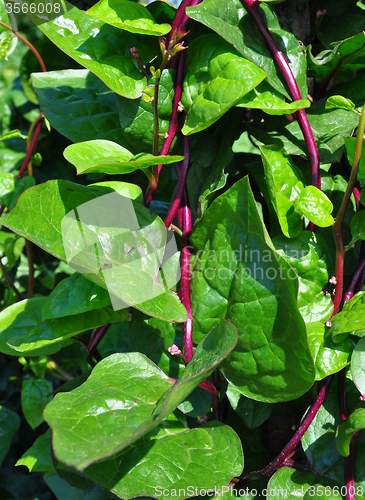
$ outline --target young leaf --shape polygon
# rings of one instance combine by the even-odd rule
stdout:
[[[332,323],[330,332],[332,335],[334,342],[340,342],[343,338],[342,334],[354,331],[355,335],[357,330],[365,329],[365,291],[357,293],[353,298],[345,302],[341,312],[339,312],[332,318],[331,323]]]
[[[155,156],[145,153],[141,153],[135,156],[129,151],[118,144],[105,140],[93,140],[79,143],[68,146],[64,152],[64,156],[68,161],[76,166],[77,174],[92,173],[102,173],[111,175],[126,174],[134,171],[138,169],[144,169],[157,164],[169,164],[181,161],[185,158],[182,156]]]
[[[162,36],[168,33],[171,29],[170,24],[159,24],[155,23],[153,18],[147,8],[137,3],[125,0],[101,0],[88,10],[86,14],[93,16],[106,23],[126,31],[139,34],[146,35]]]
[[[43,411],[48,402],[53,398],[49,395],[52,390],[52,385],[48,380],[31,378],[24,380],[23,379],[21,395],[21,400],[22,410],[25,417],[30,426],[34,429],[43,423]]]
[[[307,343],[304,323],[297,308],[297,280],[295,272],[284,259],[272,250],[271,243],[264,230],[248,181],[247,177],[240,180],[212,203],[194,229],[191,240],[199,251],[192,282],[192,302],[195,338],[199,338],[224,317],[238,328],[239,336],[237,348],[223,363],[222,371],[230,383],[247,397],[266,402],[289,400],[306,392],[313,383],[314,367]]]
[[[349,415],[348,419],[340,424],[337,430],[336,437],[336,446],[338,451],[341,455],[345,457],[349,456],[350,452],[349,448],[351,440],[355,433],[365,428],[365,409],[361,408],[357,408],[354,412]]]
[[[308,186],[303,189],[296,201],[297,206],[309,221],[320,227],[327,227],[333,224],[334,220],[331,214],[333,210],[333,205],[329,198],[319,189],[314,186]]]
[[[337,344],[333,342],[331,335],[329,331],[322,322],[316,322],[307,323],[307,329],[308,343],[313,357],[316,370],[316,380],[321,380],[330,375],[338,372],[349,364],[351,359],[351,355],[355,345],[354,341],[348,338]]]
[[[186,120],[182,130],[183,134],[188,135],[205,129],[215,122],[229,110],[244,95],[253,89],[265,78],[266,74],[262,69],[241,56],[226,42],[216,35],[210,34],[199,37],[190,44],[187,59],[187,72],[184,79],[182,99],[182,104],[187,114]]]
[[[344,97],[340,95],[334,95],[330,97],[329,97],[326,102],[325,107],[326,110],[331,109],[343,109],[347,110],[352,111],[355,109],[355,105],[351,100]]]
[[[237,102],[235,106],[259,109],[270,115],[281,115],[294,113],[300,109],[309,108],[311,104],[308,99],[304,99],[291,102],[286,102],[282,94],[280,93],[265,81],[263,82]]]
[[[303,175],[283,148],[274,145],[272,146],[261,146],[260,149],[271,202],[277,214],[284,235],[290,238],[298,236],[302,230],[302,215],[301,211],[297,209],[297,201],[304,188],[304,180]]]
[[[359,391],[361,395],[365,395],[365,337],[362,337],[358,342],[352,354],[351,363],[351,373],[353,381],[355,385]]]

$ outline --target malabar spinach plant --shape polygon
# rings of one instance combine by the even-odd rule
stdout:
[[[365,346],[365,293],[363,289],[365,266],[365,154],[362,150],[365,121],[365,6],[361,1],[289,0],[280,3],[251,0],[183,0],[177,9],[159,0],[146,5],[130,0],[101,0],[94,5],[50,2],[8,2],[0,5],[1,100],[0,109],[1,297],[0,330],[1,373],[0,444],[2,498],[26,498],[93,500],[137,497],[163,499],[205,498],[314,497],[357,499],[365,498]]]

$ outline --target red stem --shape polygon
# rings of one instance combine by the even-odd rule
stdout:
[[[23,162],[18,175],[16,179],[20,179],[23,175],[26,169],[36,144],[39,135],[41,130],[43,119],[41,119],[38,123],[35,129],[30,146],[27,151],[26,156]]]
[[[190,158],[190,138],[187,136],[183,136],[183,153],[184,159],[181,163],[181,167],[179,169],[179,177],[178,184],[176,190],[175,196],[167,216],[165,220],[165,224],[166,228],[169,228],[176,214],[181,203],[181,201],[186,184]]]
[[[184,324],[184,355],[187,363],[190,361],[193,355],[193,320],[190,299],[190,260],[189,239],[192,227],[191,218],[191,213],[187,191],[186,188],[183,195],[182,204],[183,233],[182,246],[181,275],[181,285],[180,296],[182,304],[184,305],[187,311],[187,320]]]
[[[296,447],[307,430],[314,419],[324,401],[326,395],[332,380],[333,376],[332,374],[323,381],[322,386],[314,403],[307,415],[289,443],[285,447],[278,456],[263,469],[259,471],[252,472],[246,476],[245,481],[259,479],[268,476],[272,474],[283,465],[286,460]]]
[[[289,65],[284,55],[280,50],[264,21],[260,11],[258,0],[240,0],[249,10],[260,32],[269,48],[287,83],[290,91],[294,100],[298,100],[302,99],[300,91],[295,78]],[[318,151],[311,127],[308,120],[305,110],[303,108],[294,114],[298,121],[304,137],[307,146],[312,175],[312,184],[321,190],[321,182],[319,166]]]
[[[364,256],[358,265],[352,277],[345,294],[344,297],[344,302],[345,302],[349,300],[354,296],[357,283],[365,272],[365,258]]]

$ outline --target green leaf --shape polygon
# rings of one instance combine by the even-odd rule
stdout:
[[[360,211],[354,215],[351,221],[351,230],[353,238],[351,244],[353,244],[358,240],[365,240],[365,213],[364,211]]]
[[[351,363],[351,372],[353,381],[355,385],[359,391],[361,395],[365,395],[365,347],[364,349],[365,343],[365,337],[362,337],[358,342],[352,354]]]
[[[322,476],[311,471],[302,471],[283,466],[271,478],[267,487],[268,493],[267,500],[276,500],[283,491],[286,499],[295,500],[299,497],[308,500],[312,499],[319,500],[322,496],[329,500],[338,500],[342,498],[340,494],[342,483],[334,481],[325,476]]]
[[[116,96],[116,103],[119,110],[119,118],[123,136],[126,141],[132,146],[128,148],[135,154],[152,150],[153,141],[154,121],[153,107],[152,102],[146,102],[142,98],[131,100],[120,96]],[[166,69],[162,72],[159,84],[158,108],[159,122],[159,130],[160,136],[159,146],[161,149],[164,139],[164,135],[168,132],[170,119],[172,111],[172,104],[174,92],[174,82],[175,70]],[[148,80],[148,86],[154,86],[154,80],[152,76]]]
[[[22,339],[41,321],[41,311],[47,297],[36,297],[18,302],[1,311],[0,316],[0,352],[15,356],[20,356],[24,354],[10,347],[7,343],[8,340],[21,343]],[[56,344],[47,346],[31,353],[33,355],[45,355],[52,354],[60,350],[64,343],[63,341]]]
[[[361,430],[365,428],[365,409],[361,408],[357,408],[353,413],[351,413],[347,419],[339,425],[336,435],[336,446],[338,451],[341,455],[345,457],[349,456],[350,452],[349,448],[351,439],[353,438],[354,434]]]
[[[234,327],[223,320],[221,325],[213,330],[199,345],[192,359],[177,382],[167,376],[147,358],[139,353],[115,354],[99,362],[86,382],[78,388],[70,392],[58,394],[45,410],[45,418],[54,431],[54,451],[59,460],[80,470],[103,457],[107,457],[120,451],[153,429],[179,405],[198,385],[210,375],[221,361],[235,346],[237,339],[237,333]],[[65,408],[72,408],[72,412],[67,412]]]
[[[146,80],[140,70],[137,62],[130,51],[130,47],[137,47],[143,61],[149,61],[158,50],[158,44],[148,43],[142,38],[116,29],[88,15],[83,11],[65,2],[69,11],[53,20],[39,25],[39,29],[58,47],[81,65],[90,70],[106,84],[113,91],[130,99],[135,99],[141,96]],[[27,13],[31,20],[36,16]]]
[[[355,152],[356,138],[354,137],[346,137],[344,138],[346,149],[347,157],[349,162],[351,166],[353,165]],[[358,175],[358,179],[361,180],[359,179],[365,180],[365,153],[363,148],[362,153],[360,159]]]
[[[15,187],[15,176],[9,173],[1,173],[0,176],[0,202],[6,206],[10,205],[13,194]]]
[[[30,472],[55,472],[55,469],[53,465],[51,454],[51,448],[52,432],[49,428],[46,433],[39,436],[33,444],[22,456],[15,464],[17,466],[23,465],[27,467]]]
[[[302,230],[302,213],[297,208],[297,201],[304,187],[304,180],[303,175],[300,170],[296,167],[293,161],[286,151],[278,146],[260,146],[260,150],[262,159],[271,202],[278,216],[280,225],[285,236],[290,238],[298,236]]]
[[[304,99],[291,102],[286,102],[281,94],[265,81],[264,81],[258,85],[258,86],[243,97],[243,98],[239,100],[236,106],[254,109],[260,109],[270,115],[281,115],[294,113],[300,109],[309,108],[311,104],[308,99]]]
[[[28,137],[24,135],[20,132],[19,128],[18,129],[12,130],[4,134],[0,137],[0,141],[2,141],[14,139],[18,138],[25,139]]]
[[[193,19],[209,27],[237,49],[245,57],[263,69],[268,75],[268,81],[274,88],[288,98],[290,97],[283,79],[278,73],[272,56],[250,13],[236,0],[227,0],[223,2],[216,0],[205,0],[197,6],[187,8],[186,12]],[[298,82],[300,90],[303,96],[307,96],[306,71],[306,58],[295,36],[277,26],[268,26],[280,49],[285,55]],[[271,14],[269,9],[265,10],[266,15]]]
[[[58,500],[65,500],[63,499],[72,500],[115,500],[115,496],[111,493],[94,484],[90,487],[84,483],[79,486],[86,487],[86,492],[80,488],[72,486],[69,484],[57,474],[45,474],[43,479]],[[147,500],[142,498],[139,500]]]
[[[298,306],[303,316],[303,308],[311,305],[311,311],[312,316],[319,312],[312,302],[319,294],[318,303],[322,297],[325,303],[324,309],[328,309],[328,303],[332,303],[330,297],[323,295],[322,290],[327,285],[330,275],[329,275],[332,265],[331,257],[326,242],[321,236],[309,231],[303,231],[298,237],[289,239],[281,235],[274,238],[273,243],[277,252],[293,267],[298,275],[299,282],[298,301]],[[322,317],[320,317],[311,321],[321,321]]]
[[[99,286],[85,278],[84,276],[76,272],[72,276],[63,280],[58,284],[47,298],[42,310],[42,321],[49,319],[75,315],[110,306],[111,302],[108,292]]]
[[[294,271],[283,258],[273,251],[269,239],[264,230],[248,181],[247,177],[238,182],[212,203],[194,229],[191,240],[198,250],[191,288],[195,338],[200,338],[224,317],[238,328],[239,336],[237,348],[223,363],[222,370],[229,383],[247,397],[266,402],[284,401],[298,397],[309,389],[314,380],[314,367],[307,343],[304,323],[297,308],[297,279]]]
[[[340,95],[334,95],[330,97],[329,97],[326,102],[325,107],[326,110],[331,109],[343,109],[347,110],[352,111],[355,109],[355,105],[351,100],[344,97]]]
[[[108,307],[101,309],[93,310],[80,314],[52,319],[45,320],[40,322],[23,337],[19,338],[17,337],[8,339],[7,344],[14,349],[23,353],[31,354],[35,351],[55,345],[60,347],[60,342],[76,335],[92,329],[97,328],[109,323],[124,321],[127,315],[127,310],[125,309],[114,311],[112,307]]]
[[[108,24],[129,32],[139,34],[161,36],[167,34],[171,29],[170,24],[156,24],[152,16],[148,10],[140,4],[131,2],[126,0],[101,0],[88,10],[87,14],[95,17]]]
[[[193,496],[199,491],[219,489],[228,485],[232,478],[241,474],[243,466],[243,460],[241,443],[236,433],[229,427],[217,421],[212,421],[204,426],[165,436],[146,443],[140,440],[128,454],[120,455],[113,459],[103,463],[93,465],[84,471],[84,475],[114,493],[121,498],[130,498],[142,495],[163,498],[167,500],[180,500]],[[171,450],[174,450],[174,459],[171,461]]]
[[[331,331],[332,337],[335,342],[339,342],[344,338],[341,334],[353,332],[353,330],[356,335],[356,331],[365,328],[365,291],[357,293],[353,298],[345,302],[341,311],[334,316],[331,321]]]
[[[333,205],[329,198],[319,189],[314,186],[308,186],[303,189],[298,198],[296,203],[298,207],[309,221],[320,227],[327,227],[333,224],[334,220],[331,214],[333,210]]]
[[[344,148],[344,137],[352,135],[354,129],[358,124],[358,117],[355,113],[341,109],[324,111],[323,106],[323,101],[318,101],[307,111],[308,119],[318,148],[320,163],[340,162]],[[261,122],[252,122],[247,125],[247,129],[250,134],[264,144],[277,144],[282,147],[290,154],[307,157],[307,150],[300,127],[297,121],[291,121],[278,117],[273,117]]]
[[[52,390],[52,385],[48,380],[31,378],[24,380],[22,384],[21,399],[22,410],[25,417],[30,426],[34,429],[43,423],[43,410],[47,404],[52,398],[49,394]]]
[[[330,375],[338,372],[350,363],[351,355],[354,348],[355,342],[348,338],[340,343],[335,344],[332,339],[329,329],[321,322],[314,322],[307,324],[307,329],[308,343],[313,357],[316,370],[316,380],[321,380]]]
[[[246,94],[259,84],[267,74],[257,66],[241,56],[226,42],[214,33],[197,38],[190,44],[187,56],[187,70],[183,85],[182,104],[187,114],[186,120],[182,130],[183,134],[188,135],[205,129],[215,122],[229,110],[242,96]]]
[[[11,441],[13,437],[17,431],[20,425],[20,419],[18,415],[9,409],[3,406],[0,406],[0,438],[1,436],[0,444],[0,464],[2,463],[10,447]]]
[[[272,412],[274,405],[247,398],[238,391],[229,385],[227,388],[227,397],[232,407],[242,419],[249,428],[252,429],[259,426],[269,418]]]
[[[113,305],[117,308],[127,307],[125,303],[135,306],[147,314],[169,321],[186,321],[186,311],[176,294],[165,285],[154,279],[161,263],[167,240],[167,234],[163,222],[140,204],[139,197],[140,190],[133,185],[122,183],[90,186],[86,187],[63,180],[54,180],[27,190],[20,198],[16,206],[2,221],[5,226],[33,241],[39,246],[60,259],[72,264],[74,268],[85,274],[87,278],[109,290]],[[161,268],[160,279],[170,279],[168,283],[172,288],[178,280],[177,273],[166,277],[162,274],[166,268]],[[105,233],[113,243],[105,247]],[[167,248],[176,254],[173,242]],[[87,225],[92,220],[92,231]],[[125,214],[122,220],[119,213]]]
[[[101,139],[111,140],[128,148],[129,144],[123,136],[120,126],[118,109],[115,102],[115,94],[98,78],[91,72],[87,70],[71,70],[54,71],[45,73],[32,73],[32,80],[33,87],[37,94],[42,111],[55,129],[74,142]]]
[[[185,158],[182,156],[155,156],[145,153],[141,153],[135,156],[129,151],[118,144],[105,140],[94,140],[71,145],[66,148],[64,152],[64,156],[68,161],[76,166],[77,174],[88,173],[103,173],[111,175],[126,174],[134,171],[138,169],[144,169],[157,164],[169,164],[181,161]]]

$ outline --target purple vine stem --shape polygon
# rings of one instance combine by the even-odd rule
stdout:
[[[104,336],[107,332],[111,325],[111,323],[102,326],[94,329],[91,334],[90,341],[87,348],[88,353],[87,356],[87,360],[90,365],[93,365],[92,358],[96,355],[97,362],[101,360],[101,357],[97,351],[97,347],[100,342]]]
[[[165,220],[165,224],[166,228],[169,228],[176,214],[181,203],[182,198],[186,183],[189,165],[190,157],[190,138],[187,136],[183,136],[183,153],[184,159],[181,163],[181,167],[179,169],[179,178],[174,198],[167,216]]]
[[[286,459],[289,457],[300,441],[314,419],[319,410],[322,405],[332,380],[333,376],[332,374],[323,381],[322,386],[314,403],[300,426],[293,437],[276,458],[272,461],[262,470],[253,472],[247,475],[244,481],[249,481],[262,478],[271,475],[278,469],[285,464]]]
[[[260,32],[269,48],[287,83],[294,100],[298,100],[302,99],[300,91],[295,78],[289,65],[284,55],[280,50],[273,37],[266,25],[261,14],[258,0],[240,0],[243,4],[250,12]],[[308,120],[305,110],[301,109],[294,114],[297,119],[304,137],[308,151],[308,155],[311,167],[312,179],[312,184],[321,190],[321,180],[320,176],[318,152],[316,144],[311,127]],[[312,224],[311,228],[315,228]]]
[[[166,155],[169,151],[174,138],[179,128],[178,120],[179,114],[179,103],[181,98],[182,92],[182,85],[184,76],[185,62],[185,51],[178,53],[178,65],[175,85],[171,119],[170,120],[167,136],[160,151],[160,155]],[[152,200],[153,194],[157,186],[153,189],[150,185],[146,191],[144,203],[147,208],[148,208]],[[158,174],[160,174],[163,165],[158,165]]]
[[[349,300],[354,296],[356,288],[356,286],[358,282],[362,277],[365,271],[365,256],[364,256],[359,263],[353,275],[346,291],[344,295],[344,299],[343,301],[345,302]]]
[[[181,268],[181,283],[180,298],[182,303],[185,307],[187,312],[187,320],[184,324],[184,355],[187,363],[190,361],[193,355],[193,320],[190,299],[190,258],[189,239],[192,227],[191,217],[191,213],[187,191],[185,187],[181,205],[183,229]]]

